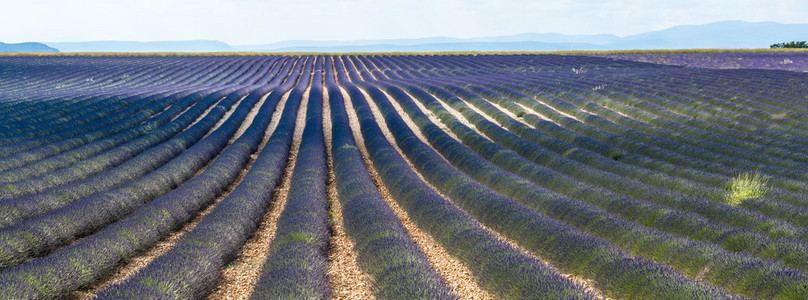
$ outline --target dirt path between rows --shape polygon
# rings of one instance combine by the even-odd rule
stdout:
[[[544,263],[548,267],[594,294],[599,299],[607,299],[600,290],[596,288],[593,281],[573,274],[565,273],[554,267],[551,263],[532,252],[525,249],[520,246],[515,242],[505,237],[497,232],[478,222],[479,225],[495,236],[500,240],[510,245],[524,254]],[[395,144],[395,140],[392,134],[387,128],[383,121],[383,117],[381,111],[374,104],[370,104],[371,108],[385,136],[391,144]],[[387,95],[397,112],[413,132],[420,133],[419,128],[405,112],[403,108],[395,101]],[[442,194],[440,191],[430,184],[410,162],[399,148],[395,147],[399,153],[408,163],[413,171],[429,186],[434,190],[450,201],[451,199]],[[447,106],[443,106],[454,116],[459,117],[457,121],[465,120],[460,113]],[[432,114],[431,121],[441,128],[446,128],[445,124]],[[421,134],[416,134],[417,137],[428,146],[431,147],[427,139]],[[412,99],[425,114],[428,110],[416,100]],[[476,131],[476,128],[467,123],[463,123]],[[460,142],[456,136],[450,134],[456,141]],[[435,151],[439,156],[443,157],[439,152]]]
[[[232,184],[228,186],[224,193],[215,199],[213,203],[206,208],[188,223],[178,230],[161,239],[158,243],[139,255],[132,257],[121,265],[109,276],[100,280],[92,285],[73,292],[68,296],[72,299],[90,299],[95,297],[98,292],[110,286],[124,281],[145,267],[152,261],[172,248],[181,237],[196,226],[201,220],[206,215],[211,211],[213,207],[230,194],[235,186],[242,180],[246,171],[252,163],[253,159],[247,162],[247,168],[240,173],[237,178]],[[266,99],[266,94],[253,107],[246,117],[236,134],[234,134],[228,142],[228,146],[234,142],[252,122],[260,107]],[[218,129],[235,110],[244,98],[235,103],[231,108],[222,118],[205,136]],[[208,161],[206,165],[195,173],[194,177],[200,174],[218,158],[219,154],[215,158]],[[206,112],[198,118],[196,122],[200,120],[217,105],[212,105]],[[263,143],[259,146],[263,147]]]
[[[462,299],[495,299],[491,294],[481,288],[474,278],[470,270],[459,260],[451,255],[436,241],[427,233],[421,230],[409,217],[404,209],[398,205],[388,191],[374,167],[364,143],[357,115],[351,102],[346,100],[346,108],[351,126],[357,145],[362,153],[367,167],[382,196],[400,220],[412,239],[425,254],[431,265],[448,284],[454,293]],[[401,152],[387,126],[380,111],[375,105],[368,94],[363,92],[373,112],[374,117],[388,140],[401,155]],[[411,168],[415,171],[414,166],[402,155]],[[348,99],[347,93],[343,91],[344,96]]]
[[[354,250],[354,243],[347,235],[344,229],[341,204],[338,199],[338,195],[333,168],[332,139],[331,111],[327,91],[324,96],[323,111],[323,123],[329,170],[328,185],[328,193],[330,206],[332,232],[330,248],[328,254],[329,262],[328,277],[333,299],[376,299],[372,291],[372,278],[359,267],[357,254]]]
[[[261,268],[269,254],[269,249],[277,228],[277,222],[286,204],[288,193],[291,183],[291,179],[302,138],[308,101],[308,88],[303,96],[297,113],[293,140],[290,149],[284,174],[273,195],[273,199],[264,217],[251,238],[244,244],[234,260],[224,267],[217,287],[208,295],[207,299],[249,299],[260,276]],[[279,107],[273,115],[273,121],[279,120],[283,109],[279,103]],[[290,93],[287,93],[283,100],[284,107]],[[274,123],[273,131],[277,126],[277,122]]]

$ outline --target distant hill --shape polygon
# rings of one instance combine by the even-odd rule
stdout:
[[[515,35],[473,38],[466,39],[445,37],[435,37],[411,39],[389,39],[342,41],[311,41],[299,40],[257,45],[232,46],[241,51],[312,51],[326,51],[348,49],[352,51],[367,51],[373,49],[380,51],[417,51],[421,49],[429,49],[419,51],[439,51],[433,49],[448,49],[442,51],[470,51],[454,49],[473,49],[478,46],[495,51],[514,49],[523,49],[527,47],[537,47],[545,49],[568,50],[578,47],[585,47],[589,50],[601,49],[602,47],[595,45],[618,41],[619,37],[615,35],[574,35],[526,33]]]
[[[414,39],[365,40],[347,41],[286,41],[277,43],[260,45],[233,46],[240,51],[257,51],[278,52],[295,51],[336,52],[357,51],[361,52],[430,51],[541,51],[576,50],[666,49],[715,48],[737,49],[748,48],[768,48],[772,43],[797,40],[808,40],[808,24],[783,24],[772,22],[726,21],[701,25],[686,25],[624,37],[608,34],[584,35],[547,34],[529,33],[515,35],[464,39],[441,37]]]
[[[30,42],[20,43],[4,43],[0,42],[0,52],[60,52],[56,49],[41,43]]]
[[[193,40],[189,41],[151,41],[147,42],[127,41],[99,41],[77,42],[46,42],[47,45],[58,49],[62,52],[231,52],[236,50],[224,42],[211,40]]]
[[[613,49],[672,49],[695,48],[768,48],[772,43],[800,40],[808,40],[808,24],[784,24],[773,22],[724,21],[702,25],[685,25],[672,27],[668,29],[623,37],[619,41],[605,45]]]
[[[783,24],[772,22],[726,21],[701,25],[685,25],[623,37],[610,34],[570,35],[551,33],[526,33],[516,35],[470,38],[433,37],[409,39],[388,39],[341,41],[318,41],[296,40],[265,44],[232,46],[220,41],[203,40],[187,41],[167,41],[145,42],[118,41],[64,42],[45,43],[63,52],[230,52],[234,51],[257,52],[422,52],[445,51],[537,51],[657,49],[721,48],[728,49],[757,48],[768,48],[772,43],[808,40],[808,24]]]
[[[588,44],[562,43],[547,43],[526,41],[528,42],[466,42],[444,43],[432,43],[412,45],[377,44],[371,45],[349,46],[308,46],[288,47],[263,50],[267,52],[427,52],[450,51],[536,51],[536,49],[543,49],[540,51],[551,51],[572,50],[576,49],[585,50],[606,50],[606,48],[600,46]]]

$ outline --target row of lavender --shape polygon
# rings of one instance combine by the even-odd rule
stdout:
[[[764,216],[762,220],[755,220],[756,217],[763,217],[751,212],[736,209],[729,214],[741,216],[748,215],[747,219],[736,220],[726,220],[734,222],[744,222],[739,224],[753,227],[760,223],[761,229],[767,230],[777,237],[785,231],[786,234],[792,235],[798,240],[783,243],[783,240],[772,240],[764,235],[756,234],[753,232],[737,232],[736,229],[718,224],[712,226],[720,231],[716,232],[707,232],[716,239],[716,242],[723,245],[725,249],[723,253],[719,249],[719,252],[714,254],[716,261],[726,261],[728,257],[737,257],[729,260],[736,260],[725,265],[726,270],[719,270],[713,269],[706,273],[695,270],[686,271],[686,265],[697,266],[703,267],[705,264],[693,264],[692,258],[699,256],[683,256],[686,255],[693,255],[706,250],[699,250],[691,249],[688,251],[677,250],[676,248],[670,249],[671,245],[666,245],[663,241],[670,241],[670,237],[661,236],[657,238],[642,238],[637,236],[631,230],[627,229],[625,234],[619,234],[620,230],[614,228],[626,227],[625,223],[619,226],[611,227],[599,235],[604,236],[615,235],[615,242],[619,242],[628,243],[625,247],[630,248],[638,248],[637,241],[624,241],[629,237],[636,238],[640,241],[649,241],[649,245],[656,243],[659,247],[653,247],[644,251],[649,251],[645,254],[650,257],[659,256],[660,249],[668,248],[667,252],[672,253],[683,252],[677,255],[683,255],[680,262],[672,261],[668,264],[681,264],[686,272],[691,274],[702,273],[700,276],[717,276],[722,276],[714,280],[732,290],[740,291],[747,290],[743,293],[761,296],[768,296],[781,292],[785,289],[795,289],[791,291],[804,290],[805,277],[798,272],[786,267],[781,266],[769,267],[770,262],[759,260],[753,257],[743,258],[728,252],[726,250],[733,252],[744,250],[757,252],[756,255],[767,257],[773,259],[790,260],[790,264],[795,268],[804,269],[801,265],[804,259],[797,259],[791,260],[790,257],[805,257],[804,250],[804,245],[802,241],[803,228],[796,228],[791,224],[784,223],[779,220],[766,219]],[[476,139],[467,139],[469,147],[479,147],[479,151],[490,151],[491,158],[502,161],[503,167],[508,166],[515,167],[511,172],[516,172],[525,176],[530,176],[532,171],[525,170],[525,161],[510,161],[504,160],[502,150],[496,150],[495,146],[488,146],[478,138]],[[750,263],[756,264],[761,271],[749,272],[751,273],[766,274],[763,278],[776,278],[781,281],[784,277],[792,277],[782,282],[773,284],[771,287],[761,290],[761,286],[756,286],[762,278],[753,278],[747,276],[742,276],[734,279],[737,281],[728,281],[728,276],[736,276],[744,270],[748,270]],[[718,203],[713,203],[696,198],[692,198],[686,202],[695,202],[689,206],[685,206],[683,210],[692,210],[697,212],[701,210],[708,214],[712,211],[726,213],[728,209],[732,211],[732,207]],[[703,227],[697,227],[689,226],[695,231],[690,231],[685,228],[681,228],[675,224],[664,224],[663,229],[678,233],[697,234],[693,238],[697,240],[702,239],[701,235],[704,235]],[[545,161],[545,164],[556,165],[558,170],[566,170],[580,176],[586,176],[593,170],[580,170],[580,164],[577,168],[574,164],[561,164],[555,163],[551,161]],[[522,150],[526,157],[538,155],[535,150],[540,148],[535,145],[515,144],[511,143],[515,149]],[[607,186],[614,189],[619,189],[620,185],[615,186],[613,180],[620,178],[614,174],[611,176],[601,176],[600,181],[602,186]],[[644,185],[629,181],[622,192],[627,194],[630,193],[635,193],[638,188],[641,193]],[[464,170],[469,173],[480,172],[479,160],[476,160],[474,166]],[[641,196],[644,194],[628,194],[635,198],[649,197],[651,201],[655,195],[650,189],[646,196]],[[559,74],[551,74],[544,80],[558,84]],[[487,134],[494,139],[500,138],[503,133],[489,130]],[[569,216],[569,212],[567,207],[567,211],[562,211],[559,217],[568,218],[572,218],[572,222],[580,222]],[[677,217],[673,220],[678,220],[679,224],[686,225],[697,225],[695,224],[688,224],[688,219]],[[446,141],[438,141],[433,143],[433,147],[439,148],[446,145]],[[660,221],[654,219],[666,216],[653,216],[652,214],[651,219],[646,219],[648,223],[653,224]],[[462,134],[455,131],[457,124],[453,125],[447,123],[450,129],[462,137]],[[785,197],[794,200],[804,196],[789,194]],[[491,126],[485,127],[478,125],[481,123],[475,123],[481,130],[496,128],[496,126]],[[670,199],[679,202],[683,200],[675,200],[682,197],[675,194],[668,193],[674,198]],[[493,187],[502,186],[501,178],[497,178],[498,183],[492,183]],[[489,175],[482,175],[479,180],[484,180],[492,177]],[[431,77],[424,81],[431,82],[435,82],[437,78]],[[594,224],[598,226],[603,226],[603,220],[599,220]],[[508,139],[500,139],[501,143],[508,144]],[[468,159],[469,155],[465,154],[458,159]],[[443,154],[447,159],[451,160],[451,154]],[[743,203],[752,202],[756,202],[761,199],[752,199],[752,201],[746,201]],[[417,91],[408,91],[417,97]],[[586,109],[594,109],[595,107],[586,105]],[[378,74],[378,69],[368,73]],[[790,152],[789,155],[799,155],[799,153]],[[799,221],[801,218],[793,218],[792,221]],[[573,153],[565,151],[564,155],[568,155]],[[486,75],[481,77],[491,78],[491,75]],[[431,129],[421,127],[426,132]],[[542,176],[538,180],[544,180],[547,178]],[[629,209],[626,213],[636,213]],[[710,217],[722,218],[721,216],[715,215]],[[588,222],[593,220],[585,220],[583,226]],[[712,190],[714,195],[719,192],[715,190]],[[408,75],[412,75],[412,71],[407,71]],[[606,185],[602,184],[606,181],[611,181]],[[502,193],[509,193],[506,188]],[[440,111],[434,111],[440,116]],[[591,180],[597,181],[597,176]],[[594,89],[599,91],[603,87]],[[551,202],[544,205],[553,205]],[[418,110],[413,107],[411,111]],[[580,205],[572,205],[575,207],[580,207]],[[713,265],[713,263],[705,263],[708,265]],[[763,211],[771,212],[764,208]],[[782,223],[779,225],[771,226],[778,223]],[[432,90],[438,94],[441,92]],[[678,204],[675,201],[670,204]],[[707,208],[701,208],[706,204]],[[736,236],[734,237],[728,236],[728,234]],[[793,296],[797,294],[786,294]],[[685,254],[691,251],[694,253]],[[420,77],[417,75],[410,77]],[[580,184],[576,188],[581,188]],[[668,221],[666,217],[662,219]],[[667,256],[671,254],[661,254]],[[626,74],[620,74],[622,77]],[[750,138],[756,138],[752,135]],[[685,246],[689,248],[694,246]],[[775,281],[770,279],[769,282]],[[563,89],[568,87],[560,87]],[[620,157],[612,157],[616,159]]]
[[[157,115],[139,125],[140,134],[110,135],[96,142],[120,141],[121,145],[98,150],[99,143],[78,144],[75,152],[68,151],[28,165],[33,170],[41,170],[41,166],[54,168],[54,172],[30,175],[30,179],[9,181],[3,202],[8,208],[3,229],[5,248],[3,264],[6,268],[6,295],[11,298],[56,297],[81,287],[108,273],[122,260],[150,247],[164,234],[183,224],[194,215],[192,211],[184,212],[186,219],[166,214],[167,205],[176,211],[193,207],[200,209],[215,198],[241,170],[243,163],[250,154],[249,149],[228,146],[228,151],[222,152],[255,104],[287,77],[277,76],[282,66],[287,73],[294,63],[288,58],[262,58],[212,66],[203,65],[194,72],[215,80],[192,91],[173,95],[164,93],[156,99],[171,100],[177,104],[154,111]],[[238,144],[257,144],[265,129],[252,129],[253,135],[244,135]],[[194,176],[216,154],[221,158],[220,163]],[[61,166],[53,166],[53,157],[74,158]],[[99,154],[76,159],[76,153],[97,150]],[[90,233],[95,234],[67,247],[60,247]],[[50,255],[13,268],[11,267],[47,253]],[[216,83],[226,77],[239,85]],[[143,232],[134,240],[129,238],[138,227]],[[77,259],[92,259],[92,263],[75,265]],[[87,133],[91,135],[104,135],[107,128]],[[34,273],[39,280],[19,280]],[[208,74],[217,70],[232,70],[215,76]],[[27,193],[16,186],[42,191]],[[266,84],[254,84],[267,79],[273,80]],[[265,115],[274,106],[262,110]],[[9,174],[22,170],[11,168]],[[264,121],[265,128],[268,118],[257,118]],[[80,273],[84,276],[64,276]],[[183,182],[182,188],[172,190]],[[275,103],[282,97],[276,94]],[[184,75],[181,79],[192,78]]]
[[[521,198],[528,202],[534,202],[533,207],[548,214],[553,215],[579,227],[587,228],[590,233],[594,233],[634,252],[678,268],[689,274],[705,273],[700,275],[728,289],[758,296],[770,296],[788,289],[804,290],[805,276],[784,266],[772,266],[769,262],[751,257],[745,257],[732,253],[739,247],[765,252],[772,251],[769,246],[783,241],[772,241],[761,235],[749,236],[739,233],[746,241],[742,242],[726,237],[734,229],[718,224],[712,227],[724,230],[714,233],[724,244],[726,250],[709,245],[699,245],[684,239],[677,240],[674,236],[667,236],[651,231],[642,235],[638,231],[649,231],[638,224],[632,225],[615,217],[614,226],[605,226],[604,217],[608,219],[608,214],[590,210],[580,203],[571,203],[564,207],[558,207],[558,211],[546,210],[553,206],[558,206],[559,198],[544,203],[535,201],[544,198],[539,194],[521,197],[520,194],[527,194],[525,187],[517,187],[524,184],[520,179],[533,177],[537,183],[542,183],[552,189],[554,187],[569,191],[573,189],[590,189],[574,181],[576,179],[585,181],[588,176],[595,184],[599,180],[601,186],[613,189],[622,187],[613,180],[620,179],[618,174],[598,173],[593,169],[588,170],[573,163],[558,161],[561,157],[553,158],[541,157],[549,154],[537,153],[541,148],[534,144],[529,144],[524,141],[518,142],[515,137],[507,137],[508,132],[492,130],[499,127],[474,122],[477,128],[504,145],[512,144],[511,147],[525,157],[534,157],[540,160],[535,163],[542,163],[574,177],[572,187],[563,188],[569,181],[558,181],[548,178],[548,171],[530,170],[531,162],[517,156],[506,157],[507,150],[498,150],[496,144],[487,144],[485,140],[478,137],[468,137],[471,132],[461,124],[446,122],[450,130],[454,132],[470,147],[493,162],[509,171],[524,176],[520,178],[516,177],[512,181],[516,186],[508,184],[504,179],[508,177],[508,173],[481,168],[482,159],[468,159],[474,154],[469,152],[458,154],[456,149],[447,148],[451,139],[444,137],[431,140],[432,146],[439,150],[443,148],[448,152],[441,152],[446,159],[453,161],[453,157],[457,157],[456,165],[469,175],[480,174],[474,178],[482,182],[490,181],[489,186],[506,195],[511,195],[516,200]],[[781,258],[797,255],[794,257],[805,257],[803,243],[799,240],[777,246],[779,253],[766,253],[773,258]],[[425,102],[430,96],[421,90],[403,85],[413,97],[418,98],[425,105],[435,105]],[[704,234],[704,232],[694,231],[690,232],[685,228],[679,228],[675,224],[667,224],[661,229],[678,233],[697,234]],[[629,181],[623,193],[635,193],[644,189],[643,184]],[[648,194],[628,194],[635,198],[654,200],[653,197],[659,197],[660,190],[655,191],[651,189]],[[756,284],[765,278],[776,278],[785,282],[775,283],[769,287],[762,288]],[[735,282],[726,280],[745,270],[750,270],[752,263],[759,271],[750,272],[749,276],[734,278]],[[431,129],[427,127],[420,127],[430,139],[432,131],[439,135],[443,133],[433,125]],[[660,217],[666,220],[665,216],[641,216],[637,219],[653,224],[659,221],[652,218]],[[418,107],[412,106],[408,110],[405,105],[405,111],[417,114],[413,116],[417,122],[426,118],[417,115]],[[433,110],[441,119],[452,117],[439,111],[440,107],[433,106]],[[579,215],[600,215],[595,219],[584,219],[571,212],[580,211]],[[603,202],[606,195],[588,197],[593,201]],[[636,207],[624,210],[628,217],[636,213]],[[702,268],[706,265],[711,265],[710,272],[700,272],[698,268]],[[722,205],[705,202],[714,209],[723,209]],[[693,264],[697,257],[708,260],[699,264]],[[802,264],[802,258],[791,261],[795,264]],[[394,93],[392,98],[405,99],[405,94],[397,97]],[[433,90],[433,94],[440,95],[440,90]],[[675,199],[682,197],[668,192]],[[748,245],[750,239],[757,247]],[[424,81],[435,82],[435,77]],[[445,178],[447,172],[442,172],[441,178]],[[614,204],[624,205],[624,200]],[[607,207],[618,209],[610,203]],[[677,218],[680,222],[688,219]],[[753,278],[761,274],[763,278]],[[448,98],[452,95],[442,94]],[[695,240],[702,239],[696,235]],[[702,226],[694,229],[702,230]],[[714,275],[719,278],[709,278]],[[486,78],[493,77],[487,74]],[[631,225],[637,228],[632,230]],[[564,155],[569,155],[568,150]],[[438,183],[432,183],[439,187]],[[434,163],[429,165],[434,167]]]
[[[670,53],[648,54],[630,54],[596,55],[598,57],[605,57],[623,60],[669,65],[692,67],[726,69],[766,69],[792,71],[804,72],[808,71],[808,52],[743,52],[740,51],[736,52],[696,53]]]
[[[173,60],[175,68],[193,68],[210,83],[129,96],[93,96],[60,102],[33,84],[30,101],[8,100],[1,109],[9,112],[7,147],[20,150],[1,158],[3,224],[0,233],[0,288],[11,298],[56,298],[106,277],[119,263],[148,248],[190,220],[228,187],[235,189],[173,247],[134,276],[101,292],[101,298],[199,298],[210,292],[225,265],[251,235],[270,203],[286,164],[295,128],[305,126],[286,204],[253,298],[324,298],[330,295],[326,274],[329,237],[325,176],[327,172],[322,119],[324,101],[330,102],[334,172],[349,236],[355,242],[360,266],[373,278],[375,294],[382,298],[457,298],[431,267],[372,184],[348,124],[348,114],[357,116],[368,157],[395,199],[417,225],[472,271],[480,286],[499,298],[590,298],[594,295],[558,272],[589,278],[604,295],[617,298],[732,298],[733,294],[766,298],[803,298],[808,292],[805,203],[803,102],[798,91],[806,85],[800,74],[759,71],[708,71],[665,67],[589,57],[520,55],[516,56],[421,56],[251,57],[219,59],[220,63],[200,66]],[[729,201],[727,186],[739,174],[756,170],[769,178],[766,195]],[[307,103],[306,124],[294,124],[302,101]],[[96,88],[87,80],[74,90],[90,95]],[[274,110],[283,112],[270,133],[269,120]],[[240,185],[233,186],[238,171],[250,168]],[[254,161],[248,159],[263,140],[267,143]],[[7,95],[26,94],[10,84]],[[119,67],[94,75],[112,77]],[[258,113],[252,123],[245,123],[250,110]],[[58,102],[61,109],[48,110],[47,102]],[[517,243],[522,250],[503,242],[502,237]],[[175,77],[160,76],[167,87]],[[47,113],[15,114],[16,110]]]

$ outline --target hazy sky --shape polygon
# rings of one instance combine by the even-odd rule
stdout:
[[[753,0],[687,0],[669,1],[647,0],[558,0],[548,1],[510,0],[358,0],[129,0],[0,0],[0,42],[45,41],[134,40],[139,41],[209,39],[219,40],[235,45],[268,43],[285,40],[339,40],[428,37],[432,36],[473,37],[527,33],[613,33],[621,36],[686,24],[702,24],[724,20],[773,21],[784,23],[808,23],[808,1],[800,0],[771,1]]]

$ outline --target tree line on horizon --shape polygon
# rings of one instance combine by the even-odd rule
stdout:
[[[770,45],[771,50],[772,49],[791,48],[808,48],[808,42],[804,41],[793,41],[789,42],[777,43]]]

